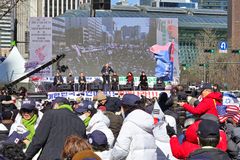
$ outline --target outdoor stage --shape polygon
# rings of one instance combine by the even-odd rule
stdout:
[[[81,97],[85,99],[92,100],[93,98],[97,93],[96,91],[87,91],[83,92],[77,91],[64,91],[62,92],[48,92],[48,99],[51,100],[55,99],[57,97],[64,97],[70,99],[76,99],[77,97]],[[125,94],[134,94],[140,97],[142,95],[148,98],[158,97],[161,92],[167,92],[165,93],[170,94],[170,91],[168,90],[151,90],[147,91],[110,91],[104,92],[106,96],[116,97],[123,96]]]

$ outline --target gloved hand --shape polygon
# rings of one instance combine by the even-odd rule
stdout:
[[[174,128],[172,127],[168,124],[166,127],[167,133],[169,136],[169,137],[173,137],[171,136],[176,135]]]

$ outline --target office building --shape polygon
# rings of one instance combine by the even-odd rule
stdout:
[[[240,49],[240,15],[240,11],[239,9],[240,5],[240,1],[238,0],[231,0],[229,1],[228,24],[228,38],[232,49]]]
[[[71,10],[78,9],[80,4],[80,0],[42,0],[43,14],[44,17],[55,17],[64,13],[65,13],[66,10]],[[82,0],[81,3],[87,2],[88,1]]]
[[[140,5],[142,5],[151,6],[152,0],[140,0]]]
[[[199,7],[199,8],[206,9],[218,9],[227,10],[228,6],[228,0],[200,0],[198,1]]]
[[[227,38],[227,12],[223,10],[209,10],[191,9],[189,14],[189,9],[181,8],[172,8],[170,11],[169,8],[160,8],[145,6],[141,6],[142,10],[139,9],[135,6],[127,6],[129,7],[121,6],[114,6],[111,8],[111,12],[107,11],[97,11],[96,13],[97,17],[103,17],[107,18],[118,17],[140,17],[163,18],[178,18],[179,29],[178,30],[179,38],[178,42],[179,48],[179,60],[181,64],[187,64],[191,65],[191,64],[195,63],[199,50],[196,43],[196,37],[200,34],[198,33],[206,29],[213,29],[218,36],[219,40]],[[67,19],[71,18],[84,17],[89,17],[88,13],[82,10],[77,10],[73,11],[69,11],[59,17],[66,17]],[[115,32],[114,42],[121,43],[123,40],[123,35],[127,33],[127,28],[124,29],[118,28]],[[151,28],[149,33],[151,38],[149,41],[152,46],[158,41],[156,38],[156,31]],[[155,21],[150,21],[150,26],[154,26]]]
[[[198,3],[190,1],[191,0],[154,0],[152,3],[152,7],[167,7],[182,8],[193,8],[197,9],[198,7]]]
[[[13,13],[12,11],[8,12],[8,10],[12,5],[13,4],[9,1],[5,0],[1,0],[0,3],[1,8],[0,11],[0,51],[1,55],[0,56],[3,56],[8,53],[10,48],[11,48],[11,42],[13,38],[13,29],[14,20]]]

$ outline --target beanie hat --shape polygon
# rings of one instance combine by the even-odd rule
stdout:
[[[205,119],[201,121],[198,128],[198,136],[204,138],[219,137],[220,135],[218,122],[217,124],[215,121],[209,120],[205,120]]]
[[[97,101],[99,101],[107,99],[106,95],[101,91],[98,91],[97,96]]]

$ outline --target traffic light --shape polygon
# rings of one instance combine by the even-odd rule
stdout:
[[[232,53],[236,54],[240,54],[240,49],[236,50],[232,50]]]
[[[188,64],[181,64],[181,65],[183,68],[183,70],[187,70],[185,69],[189,68],[190,65]]]
[[[203,63],[205,64],[199,64],[199,66],[205,67],[209,67],[209,64]]]
[[[204,49],[204,52],[209,53],[214,53],[216,51],[213,49]]]
[[[181,66],[185,67],[189,67],[189,64],[181,64]]]

